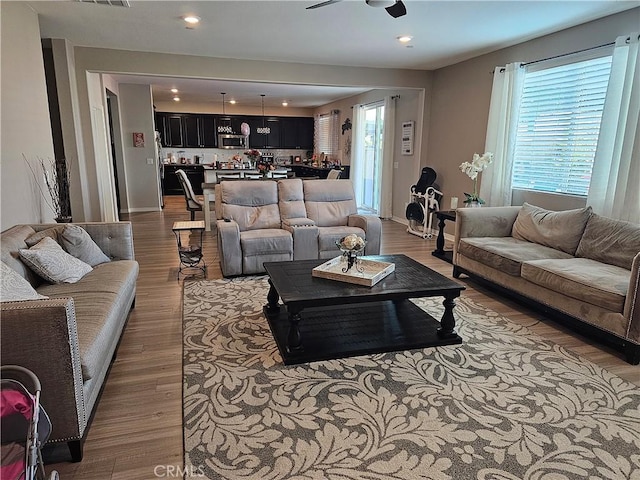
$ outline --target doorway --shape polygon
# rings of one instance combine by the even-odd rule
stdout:
[[[356,200],[359,210],[365,213],[379,215],[380,211],[381,189],[384,127],[384,102],[378,102],[362,106],[361,116],[362,126],[355,134],[360,136],[356,143],[360,150],[355,156],[360,163],[358,170],[362,180],[356,183]]]
[[[121,202],[118,178],[118,171],[116,157],[117,153],[116,152],[115,139],[114,135],[113,108],[112,102],[117,99],[114,93],[106,90],[108,117],[109,137],[111,157],[113,169],[114,182],[116,197],[116,201],[118,216],[121,211]]]

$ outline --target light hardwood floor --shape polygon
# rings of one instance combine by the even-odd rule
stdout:
[[[133,222],[135,253],[140,266],[136,305],[130,317],[86,440],[83,461],[79,463],[60,463],[47,466],[47,471],[56,468],[63,479],[133,479],[171,478],[165,466],[182,466],[182,411],[181,406],[182,344],[181,304],[183,280],[176,280],[178,262],[176,241],[171,229],[174,221],[189,220],[182,196],[165,197],[165,209],[161,212],[131,214],[122,218]],[[640,366],[631,366],[624,361],[621,355],[565,329],[522,306],[483,288],[465,278],[460,278],[467,287],[463,294],[519,323],[528,325],[540,335],[576,352],[613,373],[640,386]],[[383,221],[382,253],[403,253],[450,277],[452,266],[430,254],[435,249],[435,240],[424,240],[408,233],[403,225],[390,221]],[[208,268],[207,279],[222,279],[218,261],[215,232],[205,232],[204,254]],[[202,214],[198,212],[196,219],[202,219]]]

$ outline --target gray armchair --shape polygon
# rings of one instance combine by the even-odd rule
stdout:
[[[290,232],[281,228],[281,220],[278,204],[277,185],[275,181],[264,181],[241,180],[232,182],[222,182],[217,186],[216,193],[217,208],[221,219],[217,220],[218,238],[218,248],[222,272],[225,277],[238,275],[255,274],[264,272],[263,263],[270,261],[284,261],[293,260],[293,239]]]
[[[380,254],[381,228],[381,220],[378,216],[358,214],[353,185],[350,180],[308,180],[303,182],[304,201],[307,218],[314,222],[318,230],[316,258],[332,258],[339,254],[335,243],[341,238],[350,234],[356,234],[366,240],[365,255],[376,255]],[[294,235],[294,243],[298,240]]]

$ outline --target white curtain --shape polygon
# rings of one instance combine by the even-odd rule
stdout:
[[[512,191],[511,193],[512,178],[513,152],[515,144],[519,106],[525,72],[520,63],[510,63],[503,67],[495,67],[488,121],[485,148],[485,152],[492,152],[494,156],[494,161],[481,175],[479,196],[485,201],[487,206],[502,206],[511,205]]]
[[[379,216],[382,218],[391,218],[393,214],[392,207],[393,185],[394,142],[395,134],[395,99],[388,95],[384,100],[383,138],[382,159],[381,169],[379,177],[380,187],[380,197]]]
[[[363,171],[362,171],[364,159],[363,158],[363,143],[365,127],[364,114],[364,110],[361,104],[355,104],[353,108],[352,139],[352,144],[350,166],[350,177],[353,182],[357,202],[362,198],[363,182]]]
[[[595,156],[587,204],[592,206],[595,212],[608,217],[640,223],[640,135],[638,128],[640,113],[640,69],[638,32],[628,37],[619,37],[616,41],[612,61],[612,68],[605,100],[598,143]]]

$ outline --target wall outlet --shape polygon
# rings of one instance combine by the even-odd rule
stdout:
[[[398,169],[399,165],[399,162],[395,161],[393,165],[394,169]]]
[[[148,165],[153,165],[154,163],[154,159],[152,158],[147,158],[146,161]]]

